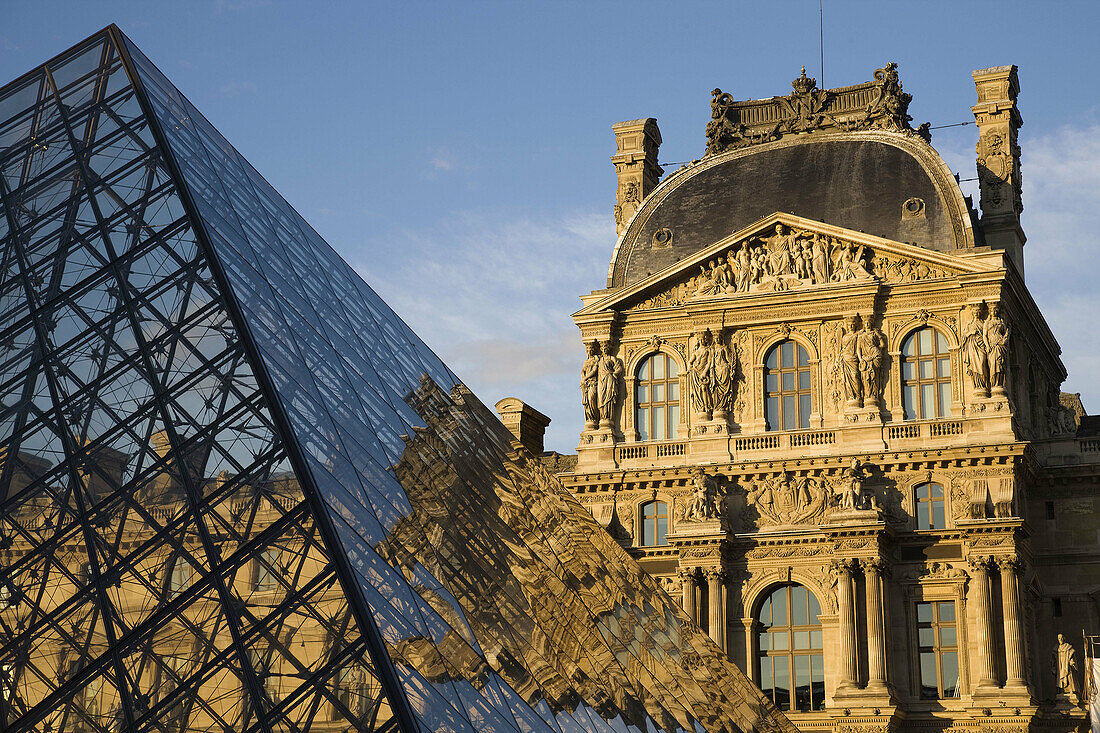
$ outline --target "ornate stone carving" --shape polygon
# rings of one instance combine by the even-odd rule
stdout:
[[[991,397],[1007,397],[1006,384],[1006,376],[1008,368],[1010,330],[1008,325],[1001,317],[1001,308],[999,303],[994,303],[990,309],[989,315],[984,324],[985,344],[988,350],[988,376]]]
[[[985,324],[987,310],[984,300],[980,303],[971,304],[968,309],[970,320],[962,340],[963,359],[966,371],[972,380],[974,398],[989,398],[989,350],[986,339]]]
[[[640,206],[641,202],[641,193],[637,181],[628,181],[621,186],[617,197],[618,201],[614,207],[614,216],[616,224],[617,232],[621,232]]]
[[[841,510],[878,510],[879,508],[877,500],[872,493],[864,491],[864,480],[862,464],[858,459],[853,459],[852,464],[845,469],[838,484],[834,489],[834,493],[838,500],[838,505]]]
[[[696,467],[691,474],[693,493],[684,510],[682,521],[689,522],[694,522],[718,519],[724,519],[726,515],[726,498],[715,476],[708,475],[701,467]]]
[[[747,505],[755,509],[758,515],[757,526],[766,526],[784,524],[818,523],[823,520],[830,503],[830,492],[823,480],[809,477],[794,479],[789,472],[784,472],[775,478],[762,481],[747,490]]]
[[[617,429],[618,421],[618,414],[625,397],[625,368],[621,359],[614,355],[613,344],[609,339],[599,343],[600,352],[597,373],[597,393],[599,409],[599,428],[604,429]]]
[[[592,430],[596,429],[599,423],[600,410],[598,389],[599,355],[599,343],[595,340],[587,344],[587,357],[582,367],[580,385],[582,396],[581,400],[585,416],[585,429]]]
[[[886,340],[884,334],[863,321],[858,313],[845,320],[839,336],[839,347],[838,360],[835,368],[840,378],[839,382],[843,387],[846,407],[852,409],[880,407],[882,393],[886,379]]]
[[[709,328],[695,336],[695,343],[689,363],[689,375],[692,404],[696,414],[703,420],[725,420],[733,408],[740,374],[738,356],[732,333],[720,331],[716,340]]]
[[[692,404],[696,413],[707,420],[711,419],[714,406],[714,353],[712,332],[707,329],[695,337],[695,343],[689,363],[689,375]]]
[[[784,97],[739,102],[717,88],[712,93],[711,118],[706,127],[707,155],[778,139],[786,134],[813,132],[820,129],[834,128],[843,130],[882,129],[912,131],[907,110],[911,96],[903,92],[894,62],[874,72],[874,81],[834,90],[818,89],[815,79],[806,76],[804,66],[800,76],[791,83],[793,93]],[[922,138],[929,132],[924,128]]]

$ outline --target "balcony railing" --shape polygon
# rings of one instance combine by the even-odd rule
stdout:
[[[642,443],[622,446],[615,448],[615,456],[617,462],[650,459],[661,459],[686,456],[688,452],[688,445],[686,441],[674,441],[676,442]]]

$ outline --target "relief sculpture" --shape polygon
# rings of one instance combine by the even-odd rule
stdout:
[[[585,429],[617,429],[619,416],[625,395],[625,368],[622,360],[615,356],[612,342],[608,340],[600,342],[594,340],[587,345],[587,358],[582,366],[580,383],[582,403],[585,414]]]
[[[725,420],[733,407],[738,376],[738,362],[732,335],[722,330],[716,339],[709,328],[695,336],[695,343],[689,362],[689,377],[692,407],[701,420]]]

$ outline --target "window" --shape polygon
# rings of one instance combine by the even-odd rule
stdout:
[[[679,387],[678,369],[675,361],[666,354],[656,353],[643,360],[637,371],[637,382],[635,424],[640,441],[672,439],[676,437],[676,429],[680,420]]]
[[[955,606],[953,601],[937,601],[917,604],[917,626],[919,663],[920,697],[925,700],[959,696],[959,673],[956,634]]]
[[[278,586],[278,582],[274,569],[276,566],[276,559],[279,553],[277,548],[269,547],[263,551],[262,555],[256,560],[256,564],[254,588],[257,592],[274,592]]]
[[[936,483],[927,483],[919,485],[915,488],[917,529],[946,529],[944,490],[942,486]]]
[[[664,502],[652,501],[643,505],[641,513],[642,521],[642,546],[660,546],[667,545],[668,511],[667,506]]]
[[[947,339],[933,328],[922,328],[909,335],[902,344],[901,368],[903,413],[906,420],[943,418],[949,416],[952,399],[950,355]]]
[[[186,589],[191,584],[192,574],[192,569],[188,562],[183,557],[176,557],[172,564],[168,590],[170,597],[174,596]]]
[[[809,419],[811,410],[809,357],[805,349],[794,341],[785,341],[778,344],[769,351],[765,360],[765,414],[767,430],[789,430],[809,428]]]
[[[806,711],[823,709],[825,690],[822,633],[819,621],[820,607],[814,595],[801,585],[787,585],[777,589],[764,601],[757,616],[759,624],[758,643],[758,663],[760,687],[779,709]]]

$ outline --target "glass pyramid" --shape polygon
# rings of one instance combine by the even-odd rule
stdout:
[[[11,731],[747,731],[795,729],[510,434],[493,415],[202,116],[114,25],[0,90],[0,729]]]

